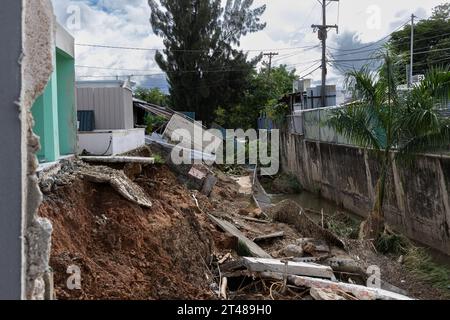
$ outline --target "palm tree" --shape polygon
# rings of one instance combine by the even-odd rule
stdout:
[[[372,150],[376,153],[380,168],[380,172],[375,191],[375,199],[372,212],[361,226],[360,238],[365,239],[377,239],[385,228],[383,208],[388,174],[392,168],[393,161],[411,161],[416,153],[439,150],[450,146],[450,119],[440,115],[438,106],[443,103],[447,105],[450,95],[450,72],[448,67],[431,69],[424,80],[418,85],[408,90],[399,90],[394,72],[395,64],[389,53],[384,53],[384,63],[376,73],[367,68],[357,71],[350,72],[347,76],[347,86],[353,93],[355,102],[348,107],[337,109],[329,119],[328,124],[338,132],[354,143],[361,147]]]

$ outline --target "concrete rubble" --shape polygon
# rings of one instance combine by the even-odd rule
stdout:
[[[279,250],[270,254],[250,240],[238,229],[242,223],[238,221],[233,222],[236,218],[225,216],[226,221],[210,216],[214,223],[218,225],[221,229],[239,240],[239,245],[251,249],[244,251],[244,256],[239,256],[239,250],[235,248],[238,256],[226,256],[226,263],[219,256],[215,274],[219,279],[219,283],[225,278],[228,285],[235,283],[246,283],[245,288],[254,288],[246,294],[255,297],[260,295],[270,287],[269,296],[273,299],[285,299],[291,297],[295,299],[332,300],[410,300],[406,292],[397,290],[391,285],[392,291],[366,286],[367,275],[358,264],[347,252],[345,243],[331,232],[321,227],[308,217],[304,210],[295,203],[288,201],[283,201],[277,205],[266,206],[265,212],[269,218],[263,226],[276,228],[280,222],[289,225],[303,237],[292,240],[282,240],[286,245]],[[227,296],[236,298],[243,297],[243,285],[236,287],[228,288]],[[284,238],[285,232],[274,232],[261,235],[253,239],[271,239],[279,237]],[[224,296],[222,287],[222,293],[218,291],[218,296]],[[259,250],[251,250],[255,245]]]
[[[94,183],[108,184],[126,199],[144,207],[151,207],[152,203],[142,189],[137,185],[125,174],[123,170],[117,170],[104,166],[94,166],[78,160],[72,161],[63,160],[58,167],[59,169],[56,174],[50,175],[43,173],[39,184],[41,189],[44,194],[48,194],[63,186],[69,185],[78,177],[80,177]],[[135,164],[134,158],[130,161]],[[148,164],[154,161],[146,162]],[[101,159],[97,162],[102,162]]]

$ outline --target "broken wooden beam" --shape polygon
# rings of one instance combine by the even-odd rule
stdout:
[[[282,274],[293,275],[300,275],[305,276],[322,278],[329,279],[335,279],[333,271],[330,267],[311,263],[308,263],[285,261],[273,259],[253,258],[245,257],[243,259],[244,266],[251,272],[274,272]]]
[[[154,158],[142,157],[138,157],[116,156],[81,156],[80,159],[86,162],[97,163],[129,163],[150,164],[154,164],[155,162]]]
[[[285,234],[282,230],[281,232],[277,232],[265,235],[260,236],[253,239],[254,242],[260,242],[268,240],[274,240],[272,239],[282,238],[286,235]]]
[[[271,221],[265,220],[263,220],[250,217],[242,217],[244,220],[257,223],[265,224],[269,224],[270,222]]]
[[[249,254],[254,257],[265,258],[271,258],[271,256],[255,243],[249,239],[231,223],[215,217],[215,216],[208,214],[209,217],[213,222],[215,224],[224,231],[238,238],[240,245],[244,246],[246,250],[248,250]]]

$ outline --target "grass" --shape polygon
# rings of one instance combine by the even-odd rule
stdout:
[[[420,279],[431,284],[432,285],[437,288],[447,291],[446,296],[447,298],[450,297],[450,291],[447,289],[450,284],[450,271],[448,267],[439,265],[432,261],[431,256],[422,248],[411,246],[407,251],[404,262],[407,269],[413,274]]]
[[[447,299],[450,297],[450,291],[447,289],[450,284],[450,269],[446,266],[435,263],[429,253],[423,248],[417,247],[404,236],[396,234],[383,234],[375,243],[377,249],[380,253],[387,254],[404,255],[404,265],[406,269],[419,279],[430,284],[434,287],[442,290]]]
[[[159,165],[165,164],[165,160],[163,158],[160,154],[155,154],[151,156],[154,158],[154,163],[157,164],[161,164]]]
[[[401,235],[393,234],[388,234],[384,233],[376,240],[375,244],[377,251],[383,254],[390,254],[403,255],[407,253],[409,247],[412,245],[409,240],[405,237]]]
[[[326,223],[327,229],[333,233],[337,236],[343,238],[354,239],[358,238],[359,227],[358,223],[350,219],[343,220],[334,216],[328,218]]]

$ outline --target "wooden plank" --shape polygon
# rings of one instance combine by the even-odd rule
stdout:
[[[259,242],[274,239],[278,238],[282,238],[286,235],[285,234],[282,230],[281,232],[277,232],[270,234],[265,235],[257,237],[252,240],[255,242]]]
[[[253,258],[243,258],[244,264],[250,272],[265,272],[267,271],[291,275],[301,275],[306,276],[323,278],[330,279],[335,279],[333,271],[330,267],[311,263],[294,262],[288,261],[286,267],[286,263],[280,260],[273,259]]]
[[[242,217],[244,220],[257,223],[265,224],[269,224],[270,222],[270,221],[258,219],[250,217]]]
[[[220,219],[215,217],[211,215],[208,215],[211,220],[224,231],[238,238],[239,242],[245,246],[253,257],[266,258],[271,258],[271,256],[255,243],[249,239],[231,223]]]
[[[84,156],[80,157],[80,159],[86,162],[103,163],[131,163],[150,164],[154,164],[154,158],[142,157],[136,157],[116,156]]]

